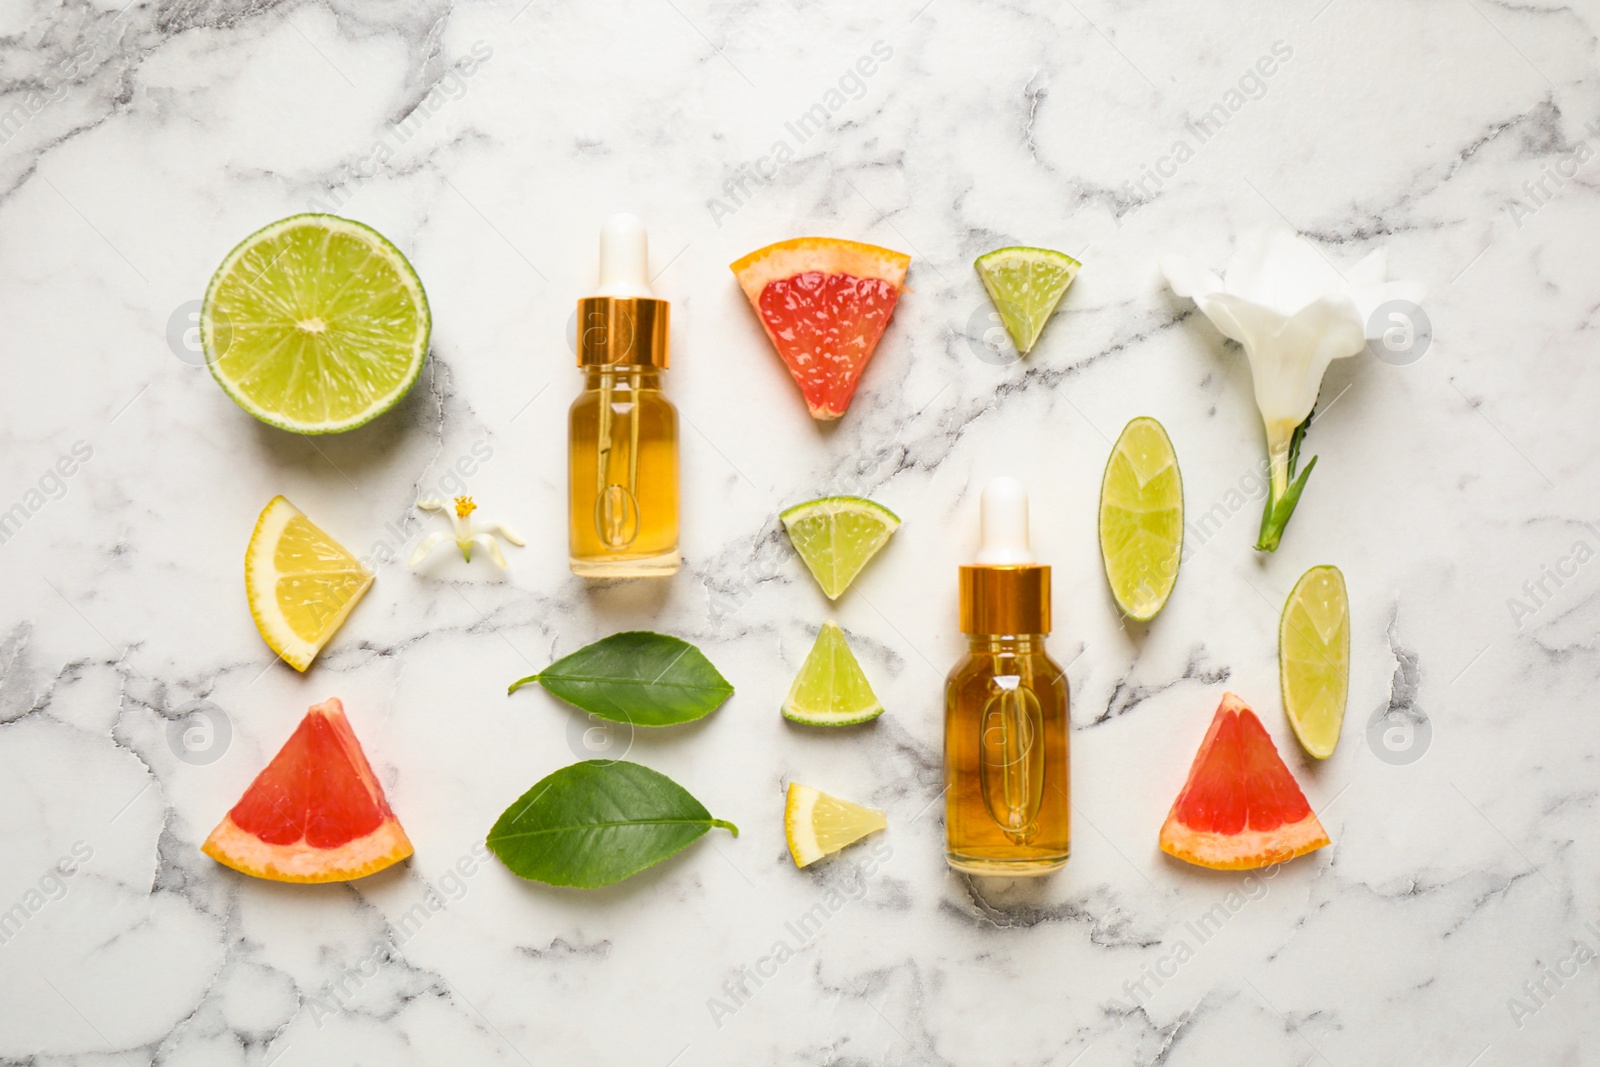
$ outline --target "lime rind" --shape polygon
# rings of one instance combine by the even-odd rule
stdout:
[[[806,725],[835,727],[859,724],[877,718],[884,710],[848,643],[845,633],[836,623],[825,622],[793,683],[781,710],[785,718]]]
[[[1134,621],[1149,622],[1163,609],[1174,589],[1182,556],[1183,526],[1182,479],[1175,452],[1163,427],[1156,419],[1141,417],[1130,420],[1113,447],[1103,475],[1099,515],[1099,532],[1102,557],[1109,587],[1120,610]]]
[[[865,498],[846,495],[840,495],[815,499],[791,506],[780,513],[780,519],[786,522],[813,514],[846,510],[859,510],[873,512],[892,528],[898,526],[902,520],[887,507]]]
[[[901,519],[888,509],[862,497],[835,496],[805,502],[786,509],[779,516],[795,549],[830,600],[837,599],[901,524]]]
[[[253,232],[230,251],[210,280],[200,316],[200,338],[210,372],[230,398],[253,417],[279,428],[307,434],[343,432],[364,425],[394,406],[415,384],[428,351],[432,315],[419,277],[399,249],[369,226],[333,215],[308,213],[282,219]]]
[[[1321,565],[1304,572],[1287,599],[1280,622],[1280,683],[1286,714],[1298,740],[1308,754],[1320,760],[1331,757],[1339,741],[1348,698],[1350,626],[1348,596],[1342,572],[1335,566]]]
[[[1014,246],[990,251],[974,261],[974,266],[1019,354],[1026,356],[1035,344],[1082,264],[1075,258],[1054,250],[1024,246]]]

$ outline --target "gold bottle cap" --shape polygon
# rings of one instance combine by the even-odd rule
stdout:
[[[1047,634],[1051,631],[1051,570],[1048,565],[1034,564],[1008,565],[962,565],[959,570],[959,620],[961,633],[1002,635]]]
[[[980,502],[980,544],[975,564],[960,567],[960,627],[963,633],[1000,635],[1045,634],[1051,630],[1050,567],[1036,563],[1029,547],[1028,497],[1021,482],[1008,476],[992,479],[982,491]]]
[[[609,367],[640,366],[666,369],[669,363],[669,331],[670,305],[668,301],[649,297],[592,296],[579,299],[577,306],[577,364],[581,367]]]

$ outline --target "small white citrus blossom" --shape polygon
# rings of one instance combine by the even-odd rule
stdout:
[[[1251,367],[1255,397],[1267,437],[1271,478],[1258,549],[1274,551],[1312,466],[1308,464],[1296,480],[1291,455],[1296,433],[1311,415],[1329,362],[1362,352],[1375,310],[1390,299],[1421,303],[1425,288],[1419,283],[1387,280],[1387,253],[1379,248],[1343,275],[1288,225],[1278,224],[1242,239],[1226,270],[1226,280],[1190,260],[1175,256],[1165,258],[1160,266],[1173,293],[1190,298],[1224,335],[1242,344]],[[1383,323],[1371,326],[1380,336]]]
[[[482,544],[492,561],[502,569],[507,568],[507,562],[496,538],[497,535],[515,546],[522,546],[524,541],[500,523],[474,524],[469,518],[477,507],[471,497],[458,496],[453,499],[452,533],[436,532],[422,539],[408,561],[408,567],[414,567],[429,555],[437,546],[452,538],[468,563],[471,559],[470,550],[475,543]],[[429,511],[445,511],[449,506],[448,502],[436,498],[417,501],[417,508]]]

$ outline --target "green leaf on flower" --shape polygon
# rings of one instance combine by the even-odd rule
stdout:
[[[1293,480],[1295,477],[1301,446],[1310,425],[1315,416],[1315,409],[1313,406],[1313,412],[1298,426],[1292,434],[1287,463],[1287,472],[1289,479]]]
[[[1255,548],[1260,551],[1273,552],[1279,545],[1283,533],[1297,505],[1308,478],[1316,464],[1318,457],[1314,456],[1295,480],[1290,484],[1281,498],[1273,498],[1269,489],[1268,501],[1264,511],[1259,537]],[[1297,447],[1300,434],[1297,430],[1295,442],[1291,447],[1291,456]]]

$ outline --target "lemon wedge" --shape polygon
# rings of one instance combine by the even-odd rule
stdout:
[[[792,783],[788,786],[785,816],[785,829],[788,846],[797,867],[804,867],[853,843],[870,833],[886,828],[887,822],[883,812],[840,799],[808,786]]]
[[[264,640],[287,664],[303,672],[341,625],[375,578],[374,573],[281,495],[272,498],[260,515],[245,555],[245,582],[251,614]]]

